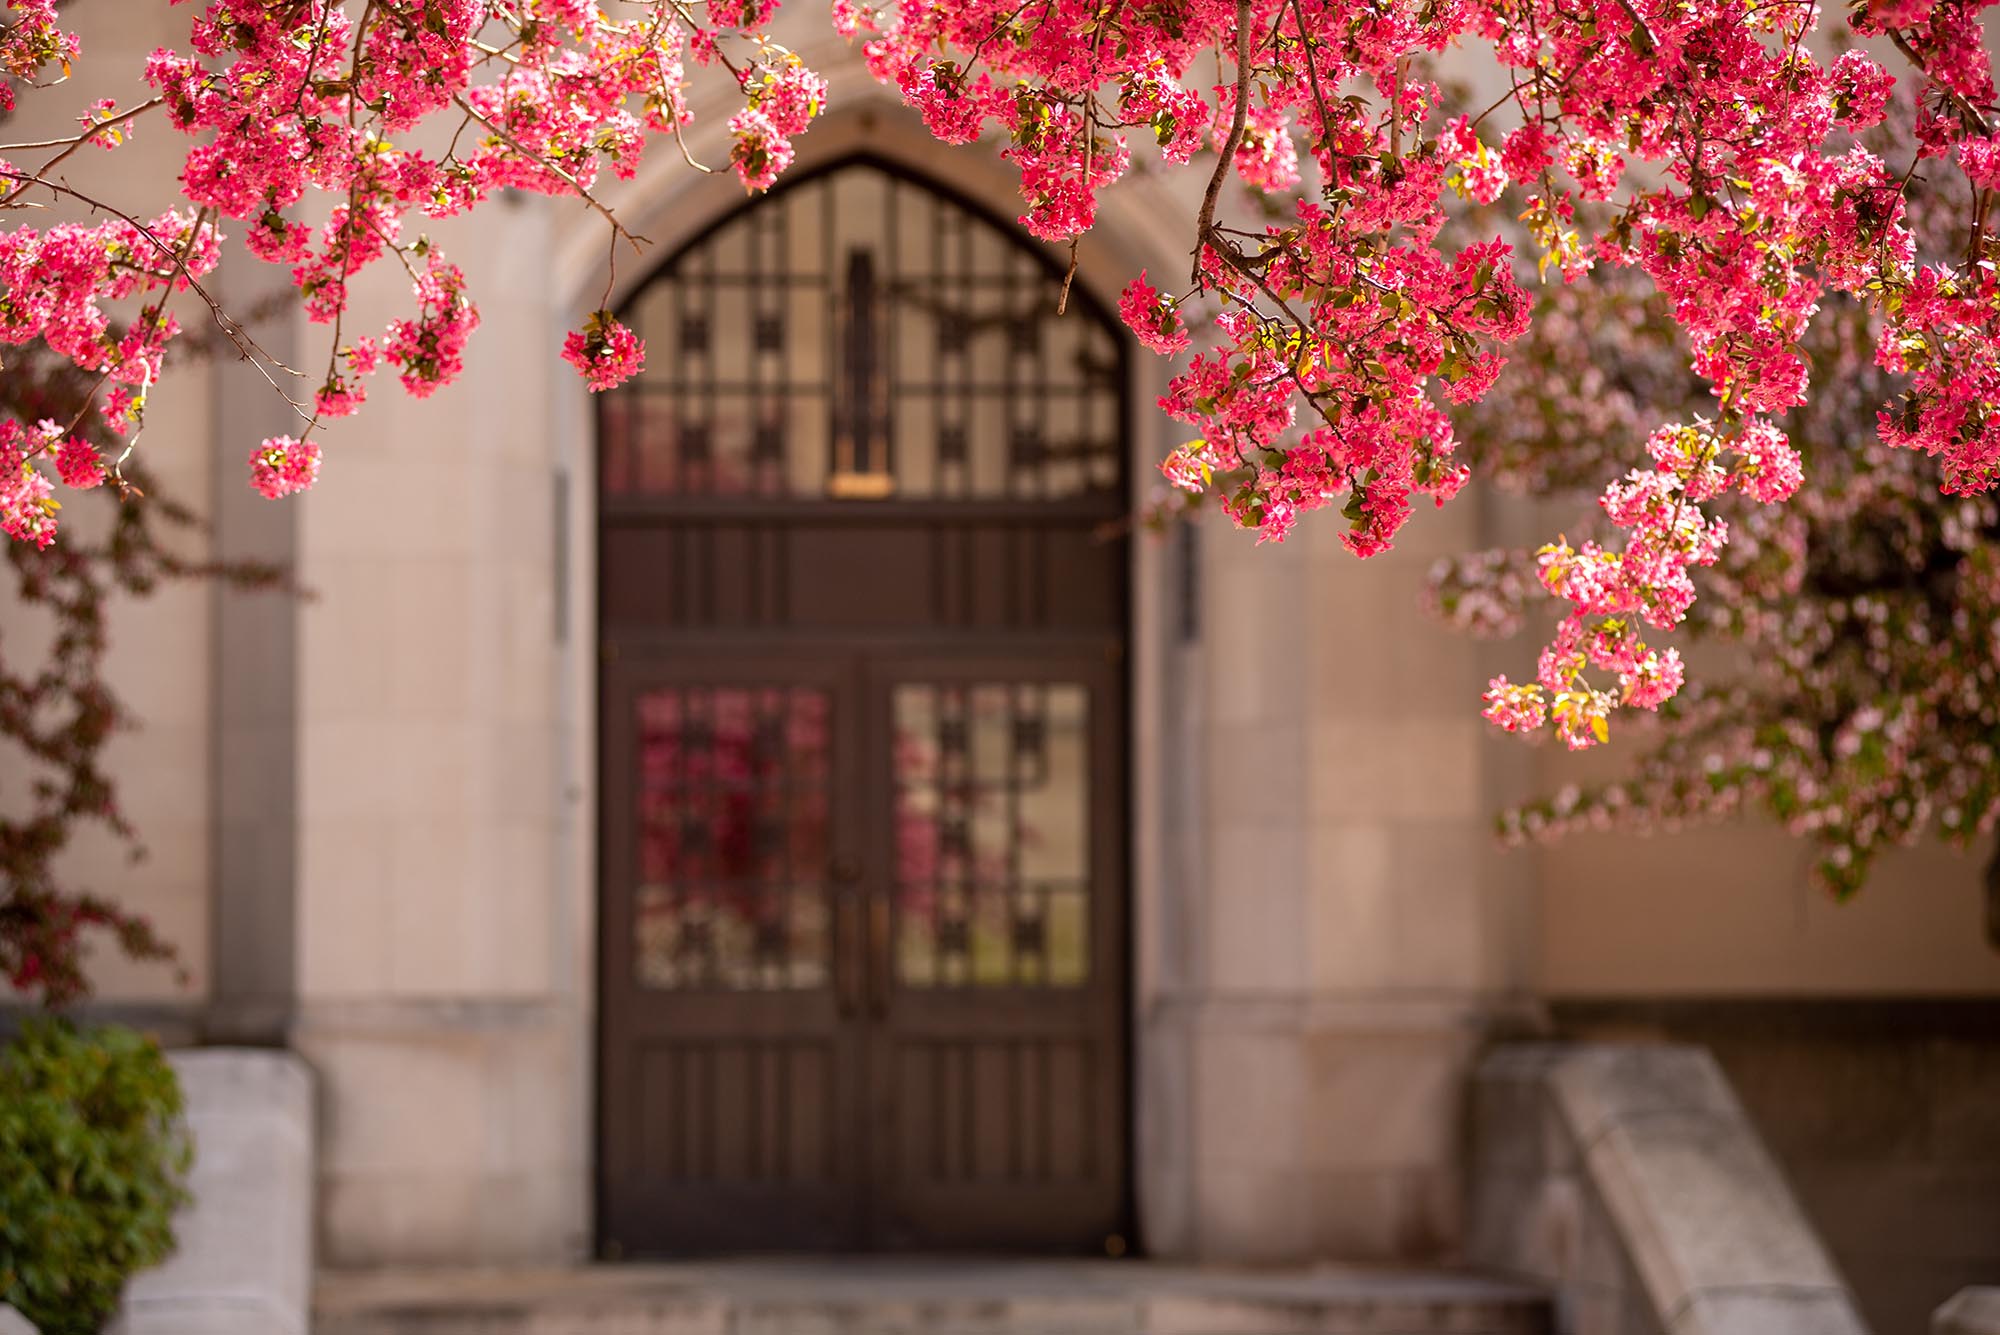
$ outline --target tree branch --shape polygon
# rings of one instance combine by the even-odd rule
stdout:
[[[1252,66],[1251,0],[1237,0],[1237,49],[1238,65],[1235,103],[1231,129],[1219,152],[1217,164],[1207,185],[1198,219],[1197,238],[1190,280],[1199,284],[1201,276],[1201,253],[1213,230],[1215,213],[1221,189],[1245,130],[1248,95]]]

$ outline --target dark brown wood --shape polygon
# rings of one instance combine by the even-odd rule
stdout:
[[[1124,1231],[1126,1195],[1124,842],[1122,836],[1124,713],[1122,674],[1106,641],[1088,649],[1030,655],[939,649],[872,657],[863,664],[873,718],[892,715],[892,694],[901,686],[1033,684],[1081,687],[1086,704],[1088,854],[1084,977],[1073,987],[1018,976],[1010,984],[907,987],[879,950],[875,1000],[880,1018],[866,1036],[872,1143],[871,1237],[890,1248],[979,1247],[1091,1252]],[[865,757],[874,774],[865,791],[876,812],[867,822],[873,866],[894,867],[896,823],[880,804],[893,790],[890,756],[878,748]],[[875,903],[889,907],[894,876],[876,875],[867,888]],[[1015,819],[1014,842],[1025,832]]]
[[[600,1227],[605,1250],[620,1255],[751,1249],[826,1249],[852,1246],[862,1223],[864,1171],[854,1154],[864,1073],[861,1030],[838,1000],[852,991],[852,945],[839,938],[826,942],[824,981],[809,987],[734,988],[649,986],[638,976],[640,887],[636,708],[643,694],[665,688],[783,687],[823,693],[830,707],[829,857],[804,892],[821,896],[837,935],[852,931],[839,907],[855,890],[838,872],[858,860],[863,835],[857,678],[850,663],[689,651],[668,654],[620,653],[604,672],[605,806],[602,897]]]
[[[1097,537],[1123,498],[1122,347],[1104,312],[1085,302],[1054,322],[1056,269],[964,202],[864,162],[802,182],[788,203],[754,205],[674,257],[632,304],[674,380],[606,399],[600,439],[600,910],[599,1251],[619,1257],[743,1251],[962,1248],[1095,1253],[1128,1234],[1125,542]],[[825,414],[826,468],[796,454],[800,414]],[[795,350],[818,337],[823,364],[801,366]],[[841,470],[885,480],[874,490],[835,480]],[[797,320],[807,298],[830,338]],[[851,211],[869,201],[887,213],[872,224]],[[1050,349],[1084,349],[1067,372]],[[728,436],[741,413],[755,439]],[[816,494],[786,480],[822,477]]]

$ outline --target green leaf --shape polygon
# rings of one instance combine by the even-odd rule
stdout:
[[[84,1030],[58,1020],[31,1020],[0,1054],[0,1301],[13,1305],[46,1335],[95,1335],[115,1312],[131,1274],[161,1262],[173,1250],[172,1215],[185,1198],[183,1182],[192,1151],[181,1117],[181,1099],[176,1078],[156,1044],[141,1034],[113,1026]]]

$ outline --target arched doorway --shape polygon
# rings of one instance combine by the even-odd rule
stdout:
[[[802,177],[733,213],[668,259],[622,312],[649,346],[647,373],[599,403],[601,871],[598,1240],[611,1256],[778,1249],[991,1248],[1100,1252],[1127,1231],[1126,543],[1104,535],[1127,509],[1124,339],[1106,312],[1079,290],[1056,317],[1060,272],[1016,232],[950,192],[876,160],[857,159]]]

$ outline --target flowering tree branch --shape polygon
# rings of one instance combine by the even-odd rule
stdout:
[[[1497,726],[1595,746],[1620,710],[1658,711],[1682,689],[1684,665],[1658,638],[1682,625],[1729,544],[1728,505],[1783,506],[1807,475],[1786,423],[1816,393],[1804,347],[1823,306],[1858,303],[1889,395],[1876,418],[1881,445],[1924,460],[1947,495],[1984,496],[2000,485],[2000,256],[1986,219],[2000,176],[1996,94],[1976,0],[1855,0],[1846,23],[1857,36],[1886,38],[1908,64],[1913,120],[1889,148],[1903,172],[1852,137],[1881,125],[1897,78],[1857,48],[1822,62],[1808,43],[1819,7],[1786,0],[1026,0],[832,0],[833,21],[942,142],[968,145],[991,133],[1019,178],[1027,232],[1072,248],[1140,148],[1175,170],[1210,149],[1187,288],[1162,294],[1138,274],[1118,304],[1140,343],[1181,363],[1161,404],[1195,433],[1162,464],[1165,476],[1271,542],[1323,509],[1357,557],[1387,551],[1421,499],[1447,504],[1469,478],[1452,416],[1487,397],[1532,318],[1529,272],[1570,284],[1636,272],[1658,292],[1705,393],[1694,411],[1636,428],[1600,483],[1598,533],[1541,549],[1536,580],[1564,612],[1531,680],[1490,682],[1485,713]],[[825,103],[825,83],[768,34],[779,0],[626,0],[609,15],[599,0],[211,0],[190,18],[187,41],[150,54],[140,103],[91,107],[77,136],[13,149],[57,151],[38,171],[0,163],[0,211],[29,208],[35,188],[99,207],[106,221],[0,229],[0,344],[42,346],[101,384],[89,397],[118,451],[48,420],[0,422],[0,531],[41,550],[57,542],[56,485],[88,489],[117,472],[178,328],[169,297],[192,290],[306,422],[250,450],[251,482],[273,498],[310,487],[321,463],[317,423],[359,411],[383,366],[420,397],[454,380],[479,319],[466,276],[420,230],[423,220],[471,213],[508,187],[579,200],[637,245],[597,188],[603,173],[631,177],[650,143],[669,137],[687,162],[688,66],[714,69],[743,99],[729,119],[729,165],[748,191],[770,188]],[[331,327],[326,372],[307,406],[202,288],[227,225],[258,258],[287,267],[309,320]],[[153,108],[189,140],[178,206],[156,216],[86,200],[52,172],[85,144],[114,150]],[[79,52],[51,0],[9,0],[0,71],[28,89],[66,76]],[[636,373],[645,348],[608,310],[596,311],[561,349],[594,390]],[[1918,163],[1965,183],[1951,249],[1921,247],[1905,215]],[[411,307],[379,331],[350,337],[350,283],[390,254],[411,280]],[[1459,113],[1439,70],[1453,50],[1499,65],[1508,91],[1476,119]],[[1446,203],[1502,201],[1521,227],[1468,238],[1446,229]],[[319,227],[298,217],[311,196],[335,201]],[[1263,225],[1226,223],[1247,194]],[[134,301],[142,318],[115,322],[108,310]],[[434,124],[443,154],[413,147]]]

